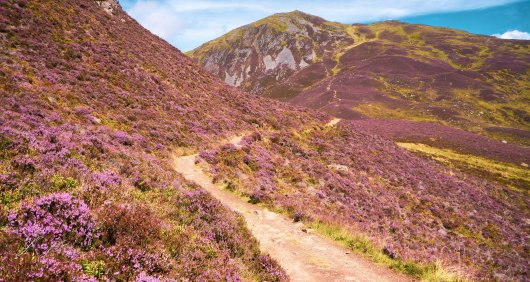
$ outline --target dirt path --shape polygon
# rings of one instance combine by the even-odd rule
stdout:
[[[315,234],[303,232],[303,223],[295,223],[290,219],[284,216],[270,211],[266,208],[250,204],[228,191],[224,190],[212,183],[211,179],[195,163],[196,155],[182,156],[175,159],[175,169],[187,179],[196,183],[205,189],[226,207],[241,214],[247,223],[248,228],[259,242],[261,250],[277,260],[286,271],[292,281],[324,281],[328,282],[335,281],[409,281],[411,280],[401,276],[382,266],[376,265],[362,257],[352,254],[345,248],[328,239]],[[237,146],[240,141],[241,137],[234,137],[229,142]],[[333,126],[341,120],[334,119],[325,126]]]

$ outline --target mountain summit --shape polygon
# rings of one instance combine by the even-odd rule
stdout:
[[[229,83],[249,92],[321,110],[338,117],[350,119],[376,118],[433,121],[483,133],[494,126],[528,130],[530,119],[527,105],[530,92],[530,41],[503,40],[487,36],[476,35],[457,30],[389,21],[365,25],[346,25],[329,21],[297,11],[289,13],[276,14],[232,31],[187,53],[206,69]]]
[[[245,89],[257,94],[265,88],[287,78],[297,71],[305,68],[314,62],[319,61],[330,50],[337,49],[339,44],[352,44],[353,40],[343,29],[341,24],[329,22],[321,18],[297,11],[286,13],[279,13],[234,30],[223,36],[207,43],[188,53],[191,57],[198,58],[199,62],[208,70],[222,77],[227,83],[237,86],[241,86]],[[272,80],[266,79],[272,76]],[[260,79],[261,75],[266,77]]]

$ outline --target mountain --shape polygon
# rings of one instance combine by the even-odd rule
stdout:
[[[288,277],[280,265],[260,249],[240,215],[230,211],[197,184],[190,182],[174,171],[174,156],[198,154],[197,165],[206,167],[217,182],[273,210],[281,212],[315,229],[355,251],[368,254],[371,259],[418,279],[454,281],[461,276],[485,280],[508,280],[525,281],[528,276],[528,239],[529,217],[528,178],[523,175],[521,184],[504,183],[488,177],[413,154],[385,138],[368,133],[359,124],[343,121],[329,125],[330,117],[319,112],[242,92],[202,69],[178,50],[142,27],[124,12],[115,0],[73,0],[51,1],[4,0],[0,4],[0,183],[0,281],[70,281],[74,280],[147,281],[287,281]],[[502,154],[511,144],[484,143],[482,154],[529,163],[525,148],[507,157]],[[245,134],[241,146],[219,145],[225,139]],[[520,166],[501,172],[509,176],[520,172]]]
[[[495,132],[514,133],[510,137],[528,145],[528,140],[518,137],[517,130],[529,131],[530,120],[528,108],[530,93],[530,41],[503,40],[488,36],[476,35],[457,30],[389,21],[365,25],[358,24],[348,25],[328,21],[318,17],[296,11],[289,13],[276,14],[232,31],[187,53],[207,70],[240,89],[262,96],[269,97],[320,110],[335,116],[348,119],[399,119],[436,122],[496,137]]]

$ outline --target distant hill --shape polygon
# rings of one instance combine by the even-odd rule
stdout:
[[[232,31],[187,53],[206,69],[229,83],[252,93],[285,101],[323,111],[335,116],[348,119],[403,119],[417,121],[430,121],[458,127],[495,137],[496,127],[500,126],[515,139],[528,145],[528,140],[518,137],[517,130],[530,130],[530,41],[503,40],[488,36],[476,35],[457,30],[389,21],[365,25],[348,25],[333,22],[297,11],[289,13],[276,14]]]

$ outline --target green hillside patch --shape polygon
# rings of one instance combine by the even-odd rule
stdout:
[[[393,107],[387,104],[374,102],[375,103],[364,103],[352,108],[357,111],[363,114],[376,119],[384,119],[407,120],[419,121],[432,122],[440,122],[440,120],[433,116],[425,113],[421,111],[415,110],[414,108],[406,109],[399,107]]]
[[[466,154],[461,154],[449,149],[442,149],[433,147],[419,143],[403,143],[397,142],[398,145],[410,151],[425,155],[449,167],[453,167],[462,170],[469,171],[473,173],[496,181],[506,185],[511,189],[519,192],[528,193],[530,185],[530,171],[527,167],[493,160],[477,156]]]

